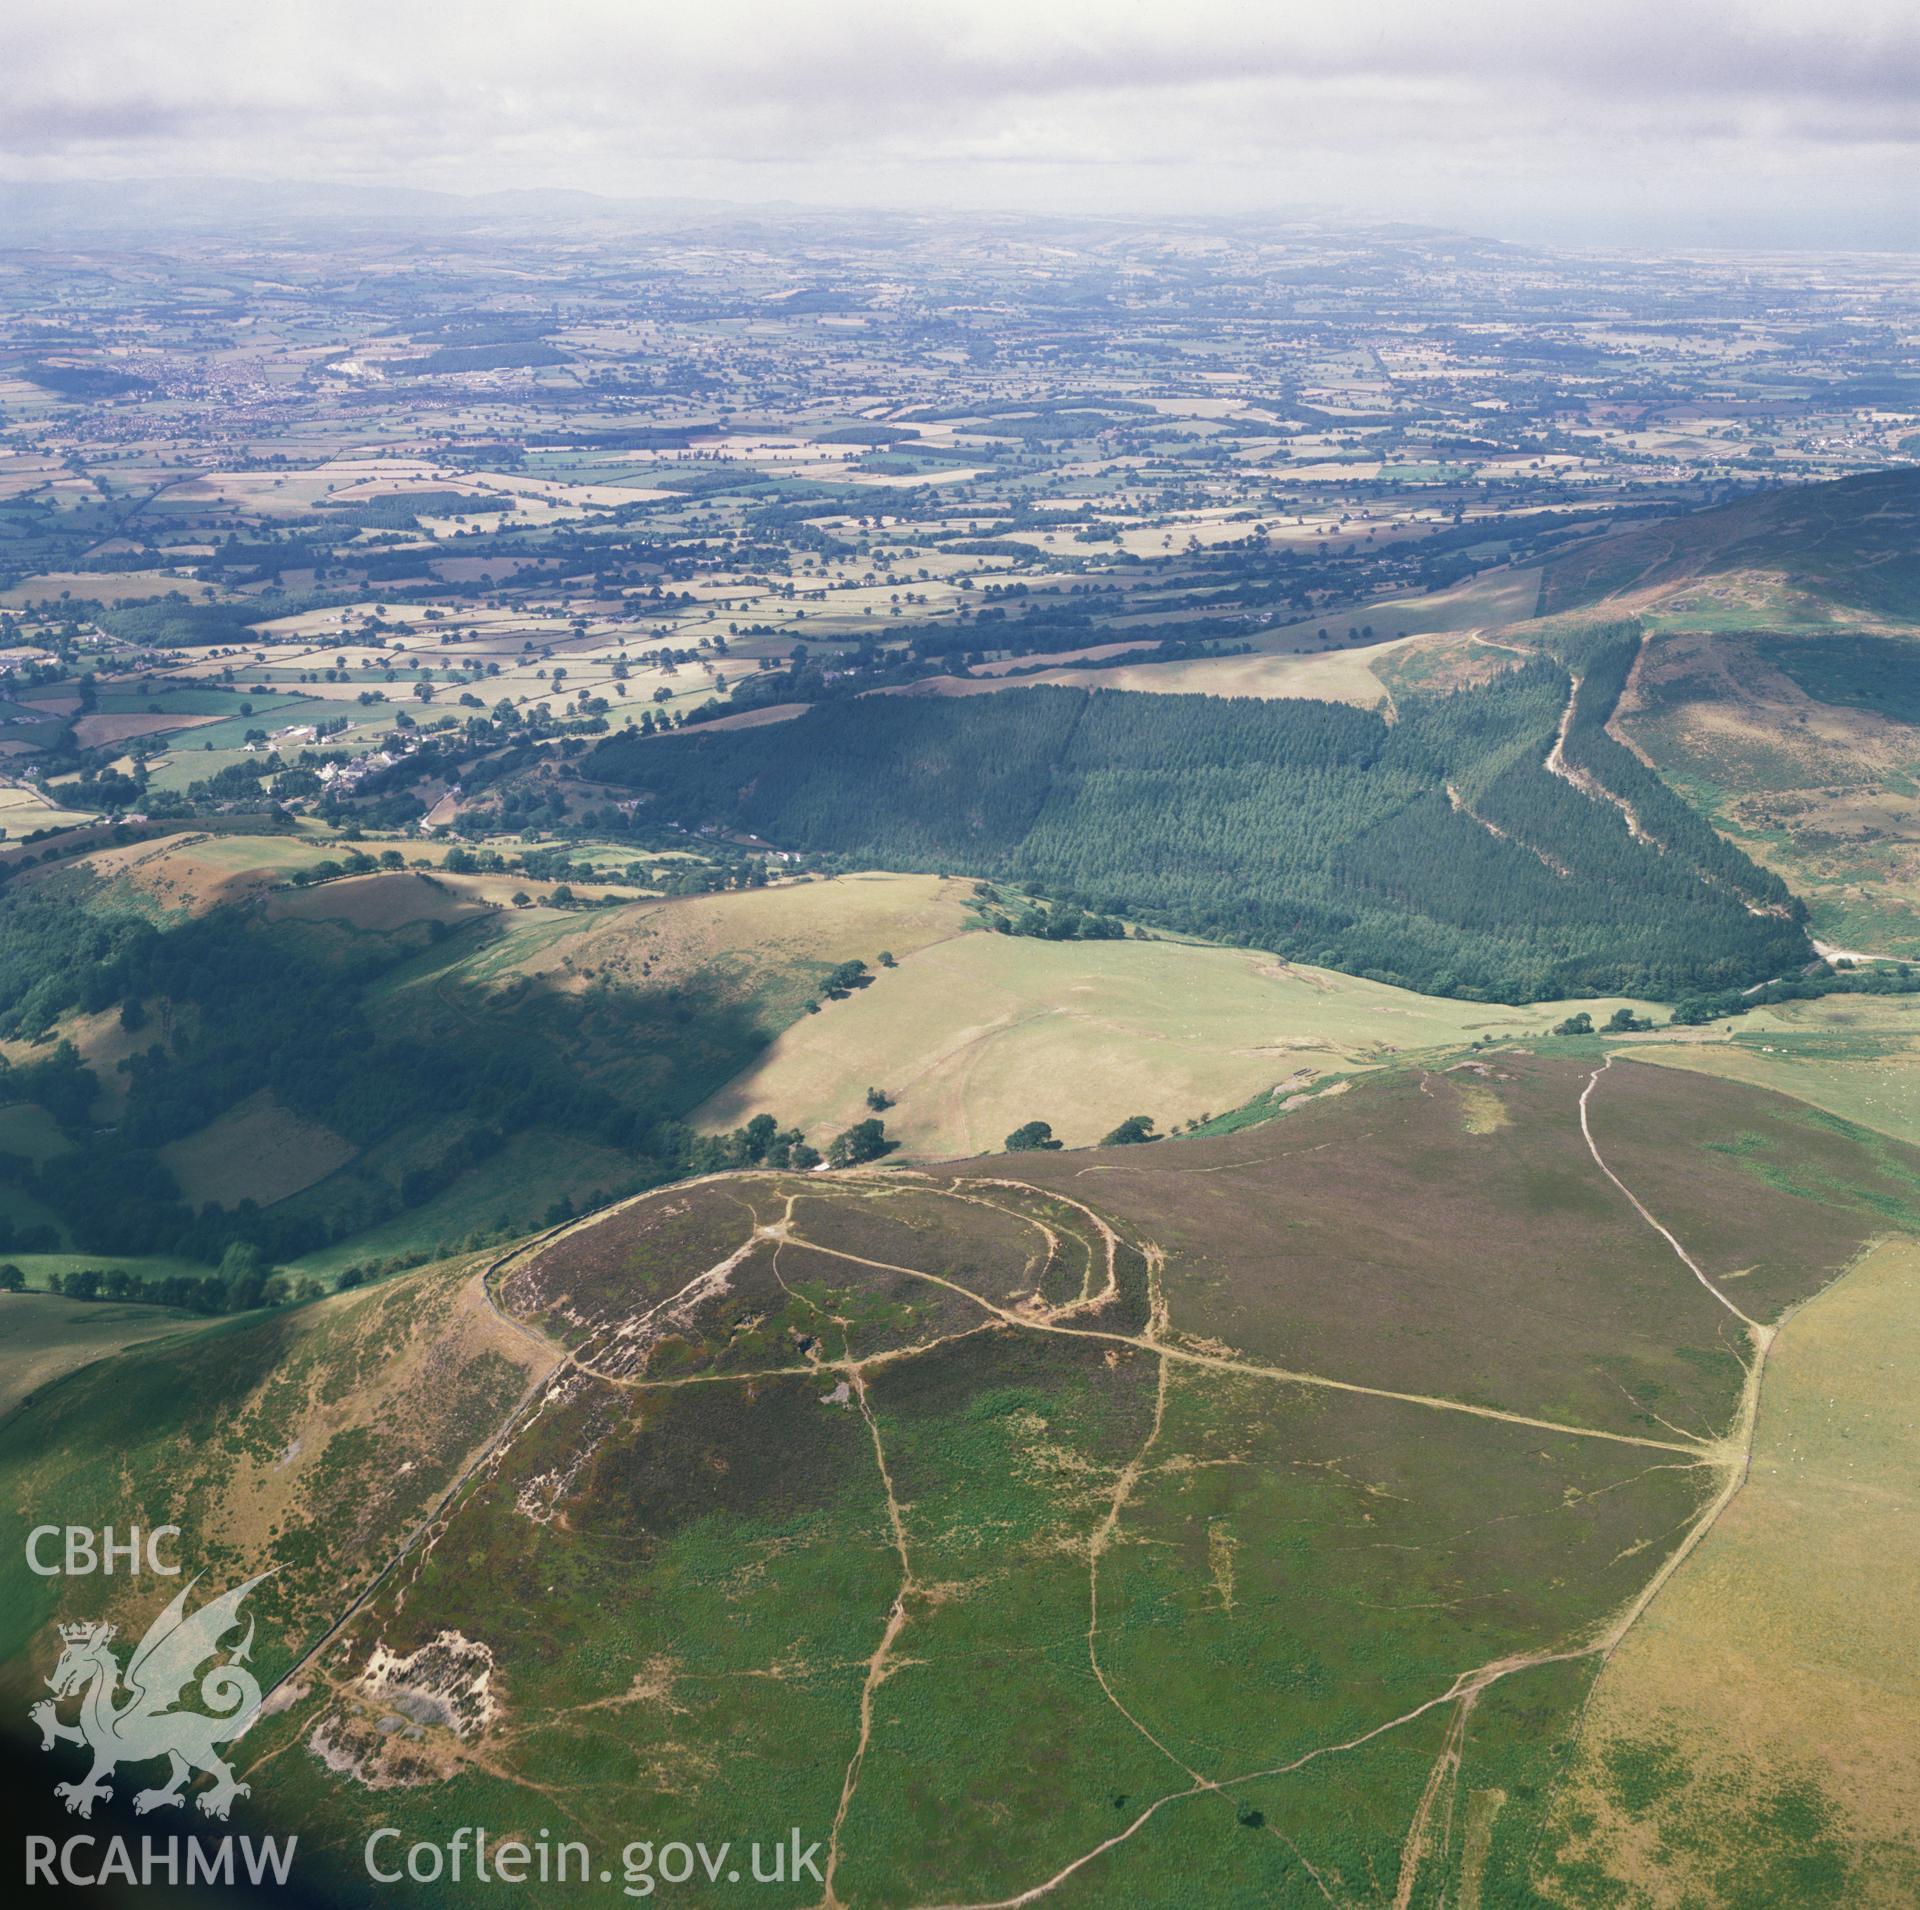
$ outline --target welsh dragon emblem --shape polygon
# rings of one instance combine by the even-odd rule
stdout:
[[[47,1684],[55,1696],[32,1705],[29,1715],[41,1730],[43,1751],[62,1741],[89,1746],[93,1767],[82,1781],[54,1787],[70,1811],[89,1818],[94,1801],[113,1794],[106,1780],[123,1760],[135,1764],[163,1757],[171,1762],[167,1783],[136,1793],[133,1808],[142,1814],[161,1804],[183,1804],[182,1789],[195,1769],[213,1776],[214,1784],[197,1801],[205,1815],[225,1821],[235,1798],[249,1794],[215,1748],[238,1737],[258,1712],[263,1694],[246,1664],[254,1638],[251,1618],[243,1640],[200,1678],[196,1697],[203,1709],[183,1708],[179,1700],[203,1663],[223,1649],[220,1641],[239,1626],[239,1604],[269,1573],[262,1573],[187,1615],[187,1600],[199,1578],[192,1580],[151,1624],[124,1669],[110,1648],[118,1628],[93,1621],[59,1627],[64,1649]],[[57,1706],[77,1694],[80,1700],[77,1725],[60,1721]]]

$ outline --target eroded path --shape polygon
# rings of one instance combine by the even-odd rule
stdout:
[[[1628,1201],[1640,1218],[1662,1238],[1704,1289],[1748,1328],[1750,1333],[1770,1335],[1770,1330],[1762,1327],[1739,1308],[1705,1272],[1672,1232],[1652,1214],[1602,1156],[1592,1131],[1589,1115],[1589,1104],[1602,1077],[1613,1065],[1614,1057],[1610,1054],[1590,1078],[1580,1097],[1579,1108],[1581,1130],[1589,1151],[1600,1170]]]
[[[1591,1635],[1557,1648],[1507,1655],[1461,1672],[1446,1690],[1354,1737],[1318,1747],[1282,1765],[1209,1779],[1194,1770],[1135,1719],[1102,1674],[1099,1682],[1108,1697],[1167,1757],[1189,1775],[1190,1783],[1154,1799],[1122,1829],[1015,1896],[940,1907],[945,1910],[1007,1910],[1042,1900],[1103,1856],[1127,1843],[1168,1807],[1186,1800],[1289,1774],[1318,1759],[1350,1752],[1444,1707],[1452,1710],[1445,1737],[1409,1823],[1391,1898],[1396,1910],[1408,1910],[1422,1877],[1451,1858],[1457,1789],[1469,1719],[1480,1698],[1498,1682],[1527,1670],[1588,1659],[1605,1662],[1713,1528],[1748,1478],[1766,1353],[1776,1330],[1751,1320],[1721,1295],[1675,1235],[1645,1207],[1601,1156],[1587,1117],[1589,1102],[1605,1069],[1604,1064],[1587,1082],[1580,1104],[1582,1130],[1596,1164],[1671,1249],[1686,1271],[1738,1315],[1747,1328],[1751,1347],[1733,1427],[1719,1441],[1664,1446],[1718,1472],[1717,1489],[1646,1584]],[[1090,1654],[1097,1634],[1098,1566],[1125,1502],[1125,1490],[1118,1490],[1097,1544],[1090,1548]],[[1288,1374],[1200,1356],[1202,1362],[1307,1384],[1330,1384],[1321,1376]],[[1150,1333],[1127,1341],[1160,1354],[1163,1398],[1166,1349]],[[1468,1411],[1457,1403],[1387,1393],[1407,1403]],[[1620,1438],[1579,1428],[1556,1427],[1561,1432]],[[1521,1424],[1541,1425],[1522,1416],[1493,1414]],[[1317,1873],[1312,1880],[1333,1900]]]
[[[1581,1733],[1547,1825],[1543,1886],[1573,1869],[1622,1897],[1657,1889],[1667,1901],[1714,1901],[1719,1878],[1741,1876],[1750,1900],[1831,1905],[1913,1902],[1920,1866],[1920,1421],[1911,1404],[1920,1367],[1920,1242],[1895,1236],[1870,1244],[1841,1276],[1783,1322],[1769,1361],[1750,1479],[1610,1660],[1589,1699]],[[1681,1778],[1647,1812],[1621,1794],[1615,1775],[1622,1755],[1651,1740],[1669,1746]],[[1768,1822],[1770,1802],[1788,1794],[1803,1800],[1797,1824]]]
[[[1173,1344],[1146,1335],[1068,1325],[1062,1319],[1042,1317],[1002,1305],[945,1276],[920,1268],[869,1258],[794,1235],[795,1243],[830,1257],[927,1281],[968,1299],[1008,1327],[1134,1348],[1174,1361],[1254,1378],[1377,1398],[1565,1435],[1696,1456],[1710,1450],[1702,1444],[1661,1440],[1541,1418],[1434,1395],[1413,1393],[1253,1362]]]
[[[808,1236],[795,1225],[793,1192],[775,1220],[749,1206],[744,1238],[717,1262],[693,1271],[662,1299],[599,1325],[568,1353],[500,1303],[493,1278],[551,1242],[529,1243],[488,1268],[488,1303],[551,1358],[506,1418],[375,1579],[281,1682],[285,1683],[342,1634],[402,1563],[432,1545],[464,1491],[502,1458],[563,1382],[576,1380],[638,1394],[689,1387],[748,1386],[773,1377],[825,1376],[839,1380],[867,1433],[898,1579],[861,1672],[857,1712],[828,1844],[823,1907],[842,1905],[847,1831],[874,1743],[877,1694],[903,1662],[901,1647],[927,1602],[912,1552],[912,1508],[897,1491],[882,1421],[869,1394],[870,1377],[977,1334],[1047,1335],[1154,1362],[1151,1422],[1128,1458],[1117,1466],[1085,1538],[1087,1667],[1103,1699],[1178,1775],[1178,1781],[1139,1807],[1126,1824],[996,1906],[1040,1901],[1126,1843],[1174,1804],[1285,1776],[1322,1760],[1351,1753],[1438,1711],[1450,1711],[1443,1742],[1406,1829],[1397,1873],[1380,1891],[1403,1910],[1435,1868],[1451,1862],[1462,1754],[1473,1709],[1488,1689],[1524,1670],[1610,1655],[1710,1531],[1747,1477],[1765,1356],[1774,1332],[1740,1310],[1602,1156],[1587,1112],[1611,1061],[1592,1072],[1578,1100],[1581,1131],[1596,1168],[1669,1248],[1682,1269],[1743,1324],[1750,1351],[1734,1423],[1720,1439],[1654,1438],[1276,1366],[1181,1342],[1173,1327],[1160,1250],[1148,1241],[1125,1241],[1095,1209],[1050,1193],[1070,1220],[1021,1211],[1022,1181],[981,1177],[940,1183],[924,1176],[840,1177],[816,1185],[821,1198],[884,1202],[905,1185],[925,1194],[984,1206],[1036,1229],[1042,1270],[1054,1266],[1065,1225],[1087,1256],[1075,1290],[1052,1302],[1000,1300],[946,1271],[867,1255]],[[1171,1374],[1183,1370],[1390,1402],[1420,1412],[1464,1416],[1564,1438],[1637,1448],[1716,1475],[1715,1489],[1646,1583],[1587,1636],[1474,1664],[1399,1713],[1264,1767],[1209,1772],[1163,1730],[1156,1730],[1103,1656],[1103,1570],[1126,1539],[1127,1519],[1164,1436]],[[804,1358],[740,1370],[650,1374],[647,1352],[661,1332],[694,1331],[695,1316],[726,1293],[733,1271],[769,1242],[776,1283],[817,1315],[822,1337]],[[980,1314],[977,1324],[854,1356],[850,1322],[788,1284],[779,1263],[785,1247],[912,1281],[963,1300]],[[1146,1272],[1146,1321],[1139,1329],[1097,1323],[1122,1299],[1122,1252],[1137,1254]],[[1328,1899],[1336,1897],[1280,1826],[1270,1824]],[[606,1222],[605,1213],[556,1231],[555,1236]]]

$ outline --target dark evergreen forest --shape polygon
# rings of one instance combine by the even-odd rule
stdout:
[[[1638,642],[1632,626],[1597,627],[1569,659],[1582,682],[1565,746],[1568,759],[1626,797],[1652,840],[1635,839],[1618,807],[1585,794],[1544,767],[1573,684],[1565,662],[1545,655],[1483,688],[1404,701],[1396,720],[1338,704],[1039,687],[968,698],[873,698],[820,705],[793,721],[757,729],[609,740],[585,762],[585,773],[650,793],[661,819],[745,829],[781,845],[877,867],[954,871],[995,878],[1101,913],[1237,942],[1431,992],[1507,1001],[1618,991],[1668,999],[1758,982],[1794,970],[1811,957],[1796,905],[1776,879],[1722,841],[1604,729]]]

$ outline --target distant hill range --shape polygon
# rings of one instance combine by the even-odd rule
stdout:
[[[1899,620],[1920,620],[1920,466],[1759,493],[1731,503],[1625,531],[1554,560],[1544,574],[1540,609],[1548,614],[1617,599],[1642,604],[1706,580],[1745,572],[1777,579],[1784,586],[1853,610]]]
[[[671,229],[740,210],[721,201],[686,199],[621,199],[584,191],[540,188],[469,194],[394,186],[373,187],[301,182],[259,182],[217,177],[110,181],[0,182],[0,242],[43,244],[114,239],[162,231],[256,238],[273,231],[314,228],[336,233],[400,228],[447,231],[512,228],[539,230],[613,220],[626,230]]]

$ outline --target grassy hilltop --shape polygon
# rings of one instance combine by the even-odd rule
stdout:
[[[1622,599],[1650,601],[1730,589],[1743,583],[1834,605],[1856,616],[1920,621],[1920,471],[1909,468],[1845,478],[1829,484],[1786,487],[1607,537],[1545,565],[1538,609],[1549,614]]]
[[[735,1174],[657,1193],[495,1261],[426,1270],[304,1313],[95,1366],[0,1428],[0,1504],[9,1523],[57,1493],[102,1524],[165,1493],[193,1549],[234,1573],[275,1561],[257,1655],[289,1700],[244,1745],[257,1808],[349,1860],[371,1808],[415,1837],[468,1821],[529,1834],[555,1811],[694,1838],[719,1825],[799,1824],[825,1844],[843,1902],[1001,1900],[1069,1872],[1064,1901],[1360,1900],[1384,1876],[1419,1903],[1614,1902],[1655,1829],[1702,1880],[1728,1869],[1807,1904],[1867,1901],[1911,1873],[1899,1762],[1834,1787],[1799,1769],[1768,1666],[1693,1593],[1725,1569],[1720,1513],[1752,1447],[1763,1359],[1840,1304],[1866,1323],[1912,1304],[1916,1258],[1872,1258],[1886,1233],[1920,1234],[1920,1154],[1762,1091],[1647,1067],[1501,1055],[1441,1072],[1389,1074],[1263,1127],[1222,1137],[847,1179]],[[1698,1781],[1686,1714],[1652,1716],[1634,1660],[1611,1651],[1667,1575],[1749,1717],[1738,1810]],[[1739,1527],[1740,1556],[1819,1605],[1818,1577],[1866,1569],[1853,1551],[1817,1564],[1790,1477],[1816,1458],[1769,1432],[1774,1522]],[[51,1606],[45,1586],[19,1586],[9,1680]],[[1887,1648],[1913,1618],[1908,1588],[1858,1610]],[[1848,1412],[1869,1375],[1812,1342]],[[1685,1260],[1632,1207],[1624,1186],[1688,1246]]]

